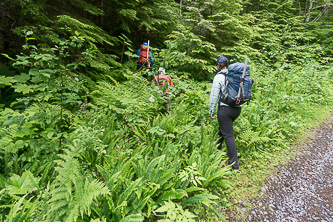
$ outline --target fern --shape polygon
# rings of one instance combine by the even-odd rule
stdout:
[[[141,181],[143,179],[139,178],[138,179],[132,182],[131,183],[124,192],[120,195],[118,200],[117,203],[118,206],[123,204],[125,201],[126,203],[129,197],[137,188],[137,187]]]
[[[217,204],[212,200],[219,199],[219,197],[211,194],[205,193],[203,194],[198,194],[188,198],[189,199],[184,200],[183,207],[192,206],[196,204],[201,203],[207,206],[209,206],[209,204]]]
[[[152,116],[159,108],[159,104],[162,102],[153,90],[152,88],[145,87],[141,86],[141,81],[145,81],[141,78],[138,79],[139,83],[132,77],[132,81],[127,82],[125,86],[118,83],[98,82],[98,90],[95,90],[92,94],[95,99],[96,103],[101,106],[105,107],[112,111],[117,113],[122,116],[123,120],[125,120],[131,124],[134,123],[142,123]],[[152,95],[158,98],[154,100],[150,99]],[[119,97],[120,94],[123,97]]]
[[[62,16],[58,16],[58,21],[56,21],[62,25],[64,25],[65,24],[82,34],[83,37],[91,42],[94,42],[105,43],[109,45],[115,45],[112,42],[116,41],[116,38],[108,35],[100,28],[91,23],[88,24],[71,17],[67,15],[60,15]]]
[[[35,217],[35,214],[38,209],[37,203],[38,205],[38,199],[31,203],[32,197],[28,200],[24,199],[26,198],[28,194],[27,194],[22,197],[14,204],[13,205],[9,213],[6,217],[7,219],[6,218],[5,222],[22,222],[33,221]]]
[[[142,215],[138,214],[135,214],[127,216],[120,220],[120,222],[140,222],[144,221],[144,217]]]
[[[253,132],[252,130],[248,129],[246,131],[242,132],[239,136],[239,141],[242,147],[246,149],[251,149],[255,148],[256,145],[260,145],[270,141],[271,139],[267,137],[261,136],[260,137],[260,132]]]
[[[188,195],[186,191],[182,189],[172,189],[169,191],[163,192],[163,193],[156,201],[160,203],[165,200],[182,199],[185,197],[188,197]]]
[[[148,180],[152,181],[151,174],[153,170],[154,167],[158,164],[160,165],[163,160],[165,160],[165,156],[163,155],[159,157],[157,157],[150,162],[146,170],[145,174],[144,179],[150,179]]]
[[[86,11],[91,14],[97,16],[103,15],[103,11],[95,6],[95,5],[90,4],[84,1],[78,0],[71,0],[69,1],[73,6],[82,8],[85,12]]]
[[[65,150],[65,154],[60,154],[61,160],[56,161],[57,165],[56,170],[59,173],[55,180],[51,185],[52,189],[50,193],[51,199],[47,202],[49,206],[47,214],[49,220],[76,221],[79,216],[83,217],[84,214],[89,214],[91,204],[95,201],[98,196],[109,194],[109,191],[102,182],[95,180],[90,180],[82,175],[82,169],[79,162],[74,158],[73,154]]]
[[[21,222],[28,221],[32,221],[36,213],[37,209],[37,205],[40,205],[39,199],[42,195],[36,195],[35,191],[39,190],[38,179],[34,177],[30,171],[26,171],[20,176],[15,174],[6,181],[0,175],[0,183],[3,188],[0,193],[1,208],[5,209],[10,208],[9,212],[6,216],[6,222],[16,221]]]

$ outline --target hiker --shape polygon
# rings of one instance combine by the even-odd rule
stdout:
[[[164,107],[167,112],[171,110],[171,93],[168,93],[169,88],[174,87],[171,77],[169,77],[166,73],[164,68],[160,67],[158,71],[159,75],[154,77],[153,84],[154,82],[155,86],[160,86],[162,89],[164,95],[167,102],[163,103]]]
[[[154,77],[153,84],[154,82],[155,86],[161,86],[163,91],[163,94],[167,94],[168,89],[169,91],[169,86],[175,87],[172,81],[171,77],[169,77],[166,73],[164,68],[160,67],[158,71],[159,75]]]
[[[148,68],[153,67],[154,60],[153,62],[152,58],[152,54],[150,50],[149,49],[149,47],[148,43],[144,42],[140,47],[137,52],[138,57],[137,66],[137,70],[139,70],[143,68],[144,67]],[[150,51],[148,52],[147,52],[148,50]]]
[[[209,112],[212,119],[217,118],[214,114],[216,105],[218,102],[218,109],[217,116],[219,127],[218,135],[219,137],[217,150],[221,150],[223,141],[224,139],[227,147],[229,160],[224,166],[229,164],[233,164],[232,167],[235,170],[239,170],[239,166],[237,156],[237,149],[234,137],[233,130],[233,121],[237,119],[241,112],[241,106],[230,106],[220,101],[218,101],[225,86],[226,75],[228,74],[228,59],[223,56],[218,58],[216,63],[218,71],[214,78],[210,96],[209,103]]]

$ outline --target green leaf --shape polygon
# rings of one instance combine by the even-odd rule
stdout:
[[[26,136],[30,134],[30,127],[26,126],[24,126],[19,130],[17,131],[15,136],[18,137],[22,137]]]
[[[183,207],[189,206],[193,206],[195,204],[202,203],[208,206],[210,204],[214,204],[215,202],[211,200],[218,199],[219,199],[219,197],[211,194],[198,194],[196,195],[191,197],[185,200],[183,204]]]
[[[0,189],[6,188],[5,187],[6,178],[4,177],[0,174]]]
[[[172,189],[174,190],[168,191],[163,192],[163,193],[157,200],[157,202],[160,202],[164,200],[181,199],[188,196],[186,191],[182,189],[175,189],[177,190]]]
[[[20,75],[16,75],[14,78],[18,81],[16,82],[24,83],[28,81],[29,79],[30,81],[30,75],[28,74],[23,73]]]
[[[187,188],[185,191],[188,193],[196,191],[205,191],[206,189],[199,187],[189,187],[191,188]]]
[[[124,218],[119,221],[121,222],[140,222],[144,221],[144,217],[142,215],[138,214],[134,214],[127,216]]]
[[[194,214],[187,210],[185,210],[184,215],[185,216],[187,217],[185,218],[195,218],[198,217],[194,215]]]
[[[164,205],[159,208],[154,211],[156,212],[167,212],[169,208],[168,206]]]
[[[123,9],[119,11],[119,15],[120,14],[126,18],[129,19],[134,20],[132,21],[138,20],[137,16],[136,15],[136,11],[132,9]]]
[[[7,219],[6,221],[10,222],[15,221],[16,217],[18,212],[22,210],[22,206],[21,206],[23,202],[25,199],[25,197],[29,194],[27,194],[25,195],[19,199],[11,209],[8,215],[7,216],[8,221]]]
[[[16,82],[18,81],[13,78],[15,77],[10,77],[0,76],[0,84],[9,85],[13,85],[11,84]]]
[[[47,134],[47,138],[50,139],[51,139],[54,134],[54,132],[48,132]]]
[[[15,174],[11,177],[10,178],[6,184],[7,184],[5,189],[9,191],[9,195],[13,195],[24,194],[32,192],[39,189],[38,182],[39,184],[39,180],[33,176],[33,175],[30,171],[26,171],[21,175],[23,176],[15,175]]]
[[[136,190],[139,183],[141,182],[142,178],[138,178],[137,180],[133,181],[129,187],[127,187],[127,188],[120,196],[117,202],[118,206],[119,205],[125,201],[126,201],[128,197],[129,197],[131,193],[135,192],[135,190]]]
[[[146,173],[144,179],[146,179],[150,178],[151,173],[154,168],[157,164],[158,162],[162,161],[165,157],[165,155],[163,155],[158,157],[157,157],[150,162],[147,168]]]
[[[23,84],[17,84],[14,88],[16,89],[13,91],[18,92],[20,93],[21,91],[24,95],[25,94],[29,93],[33,91],[32,87],[33,89],[33,87]]]

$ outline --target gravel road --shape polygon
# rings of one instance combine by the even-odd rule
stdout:
[[[333,222],[333,117],[331,117],[317,129],[316,133],[297,153],[297,158],[293,160],[277,170],[277,174],[267,179],[265,186],[261,188],[261,198],[250,201],[250,208],[241,209],[246,213],[241,217],[230,217],[228,221],[282,221],[300,222],[307,221]]]

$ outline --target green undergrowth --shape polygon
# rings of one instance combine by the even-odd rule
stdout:
[[[252,64],[251,75],[255,82],[253,89],[253,102],[243,106],[241,115],[234,124],[234,132],[242,171],[233,171],[223,165],[227,160],[226,150],[217,153],[216,146],[218,124],[216,119],[211,119],[208,112],[208,102],[212,82],[198,82],[178,77],[176,73],[167,73],[173,78],[175,86],[167,96],[143,76],[144,72],[123,74],[126,81],[119,82],[109,76],[97,82],[93,91],[86,97],[71,89],[79,85],[66,86],[62,81],[62,74],[68,77],[69,68],[50,67],[46,70],[30,68],[30,72],[3,79],[4,84],[12,84],[16,90],[44,86],[41,92],[28,90],[18,109],[14,105],[1,109],[0,122],[0,189],[0,219],[6,221],[161,221],[223,221],[229,209],[237,212],[238,208],[234,204],[237,200],[255,197],[266,176],[280,163],[292,157],[291,144],[313,126],[314,121],[320,123],[332,105],[332,67],[313,62],[301,67],[285,63],[274,70],[267,65]],[[36,60],[35,56],[24,58],[25,63]],[[30,87],[25,80],[31,78],[34,83]],[[170,112],[164,108],[171,102]]]

